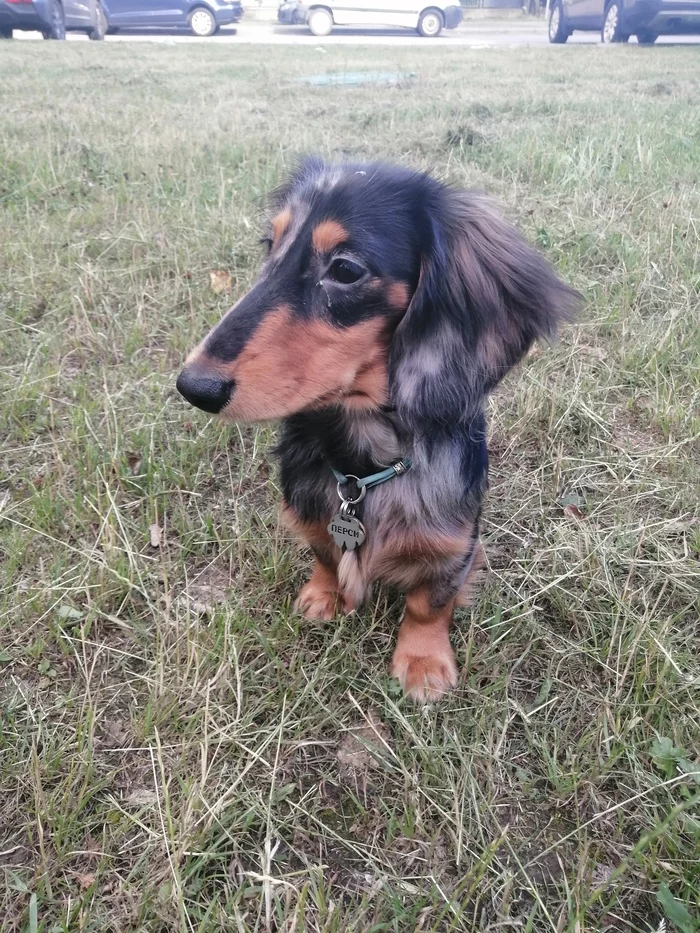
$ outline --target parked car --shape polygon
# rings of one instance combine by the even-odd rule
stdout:
[[[65,40],[67,30],[85,31],[91,39],[102,40],[108,27],[100,0],[0,0],[0,38],[12,39],[14,30],[41,31],[45,39]]]
[[[549,25],[549,40],[553,43],[564,43],[574,30],[600,31],[602,43],[627,42],[631,35],[635,35],[641,44],[653,44],[660,35],[700,34],[700,2],[696,0],[553,0],[550,10]]]
[[[432,3],[427,0],[361,0],[354,3],[350,0],[283,0],[278,11],[278,21],[284,24],[306,24],[314,36],[327,36],[335,25],[403,27],[417,30],[421,36],[437,37],[444,28],[453,29],[462,21],[462,7],[453,0],[438,0]]]
[[[206,37],[214,35],[221,26],[237,23],[241,18],[243,12],[241,0],[103,0],[110,33],[114,33],[123,28],[168,28],[188,28],[195,36]]]

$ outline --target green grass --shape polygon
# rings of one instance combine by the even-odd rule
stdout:
[[[696,49],[583,47],[560,50],[339,49],[3,43],[0,60],[0,708],[0,930],[94,933],[384,931],[606,931],[697,930],[700,923],[700,731],[698,462],[700,458],[700,74]],[[462,681],[449,701],[425,711],[404,702],[386,673],[401,604],[383,592],[356,618],[324,626],[298,620],[290,606],[310,561],[279,526],[273,428],[227,428],[187,408],[173,388],[180,360],[255,276],[263,196],[307,150],[331,156],[388,157],[491,192],[587,299],[581,321],[516,372],[490,403],[491,488],[484,526],[491,571],[480,599],[454,630]],[[364,69],[413,71],[416,77],[394,87],[307,87],[300,75]],[[213,294],[209,272],[222,269],[232,274],[233,296]]]

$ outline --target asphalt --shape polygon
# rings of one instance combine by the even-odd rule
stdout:
[[[342,45],[393,46],[414,46],[422,48],[445,47],[464,47],[474,49],[536,47],[547,47],[556,52],[563,52],[568,45],[586,44],[593,45],[599,44],[599,33],[575,33],[565,46],[550,46],[545,25],[541,19],[531,27],[526,24],[464,22],[457,30],[444,32],[439,38],[425,39],[408,30],[393,29],[336,27],[329,36],[322,38],[313,37],[305,27],[291,27],[258,22],[243,22],[234,27],[222,28],[216,36],[202,39],[178,30],[126,30],[106,38],[106,42],[154,42],[171,45],[190,42],[274,45],[308,45],[314,47]],[[700,36],[686,37],[660,37],[656,45],[675,45],[700,44]],[[42,39],[40,33],[16,33],[18,39]],[[83,34],[69,34],[70,41],[88,41]],[[615,47],[606,47],[612,52]]]

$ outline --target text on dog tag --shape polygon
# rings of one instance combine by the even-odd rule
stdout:
[[[364,542],[366,534],[363,524],[356,518],[352,516],[344,517],[338,512],[331,520],[327,528],[328,532],[333,538],[337,546],[341,549],[353,550]]]

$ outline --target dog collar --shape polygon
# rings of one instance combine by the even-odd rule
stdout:
[[[366,537],[366,531],[361,521],[355,517],[355,506],[363,500],[368,489],[401,475],[408,471],[411,465],[410,459],[405,457],[383,470],[362,478],[352,474],[345,475],[331,466],[329,466],[337,481],[337,490],[341,503],[339,512],[335,514],[326,528],[341,551],[351,551],[362,544]],[[353,479],[359,491],[355,498],[344,493],[343,489],[346,485]]]
[[[339,488],[339,495],[343,501],[351,501],[358,502],[363,499],[367,489],[385,482],[403,474],[410,469],[411,463],[410,458],[404,457],[382,471],[375,473],[363,478],[360,478],[353,474],[345,475],[331,466],[330,467],[338,483],[338,487],[346,485],[350,479],[354,479],[358,488],[361,490],[360,497],[355,500],[347,500],[341,494]]]

